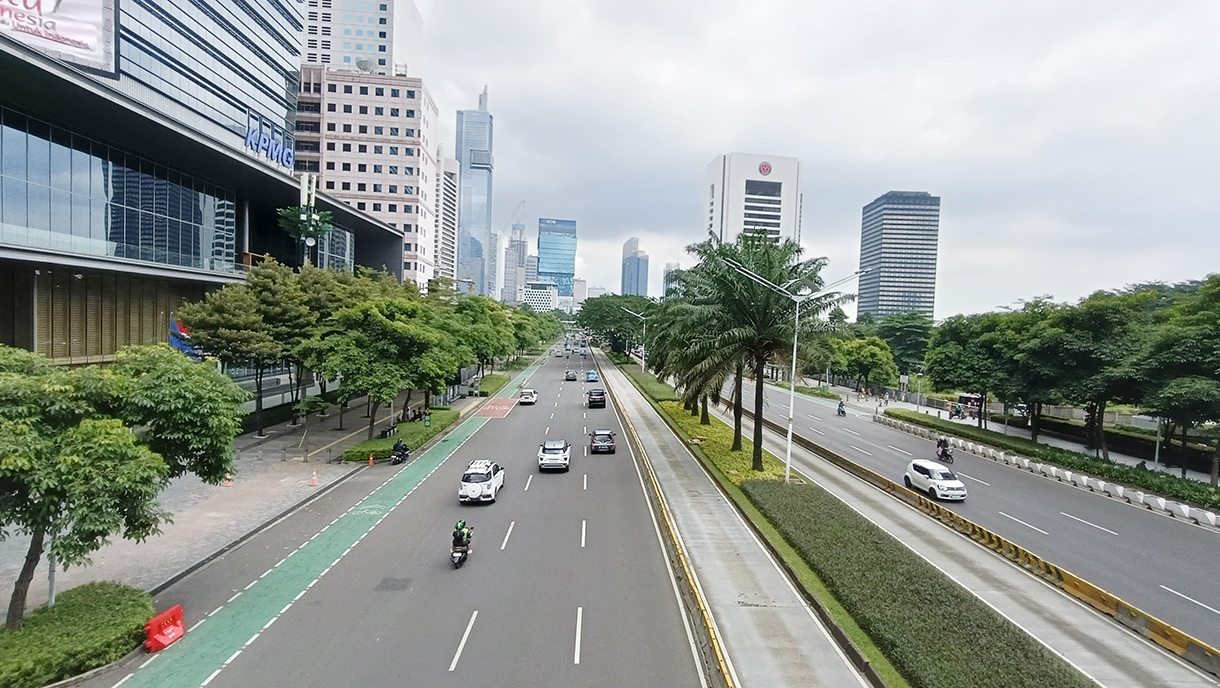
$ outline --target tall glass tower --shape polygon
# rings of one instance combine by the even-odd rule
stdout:
[[[863,208],[860,269],[868,271],[860,277],[858,311],[879,317],[916,310],[932,315],[934,306],[940,198],[925,192],[890,191]]]
[[[573,285],[575,258],[577,242],[577,225],[575,221],[544,218],[539,220],[538,257],[538,280],[556,283],[559,297],[573,297]]]
[[[479,98],[479,110],[462,110],[457,112],[456,157],[460,164],[459,229],[457,279],[473,283],[476,294],[487,294],[488,276],[487,260],[495,258],[489,251],[492,206],[493,148],[493,118],[487,108],[488,96],[486,86]]]

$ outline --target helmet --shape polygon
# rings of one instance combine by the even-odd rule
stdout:
[[[458,520],[455,525],[455,530],[461,530],[465,529],[467,524],[464,520]]]

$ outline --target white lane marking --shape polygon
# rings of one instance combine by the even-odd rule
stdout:
[[[507,531],[504,539],[500,548],[500,550],[504,550],[515,525],[515,521],[511,521],[509,527]]]
[[[185,631],[189,633],[193,631],[200,625],[205,621],[206,621],[208,617],[204,617],[206,618],[201,619],[194,624]]]
[[[255,580],[250,582],[243,590],[247,590],[258,582],[259,579],[255,579]]]
[[[891,449],[901,453],[908,456],[912,456],[914,455],[910,452],[894,446],[892,445],[886,445]]]
[[[582,446],[583,455],[587,457],[588,455],[588,448],[589,447],[585,446],[583,448]]]
[[[240,655],[243,650],[239,649],[232,654],[224,663],[226,666],[236,659]]]
[[[583,412],[583,419],[587,419],[587,412]]]
[[[964,477],[975,482],[977,482],[986,486],[991,486],[990,483],[958,471],[957,475]]]
[[[146,666],[150,664],[161,655],[159,654],[154,654],[154,655],[139,665],[138,669],[142,669],[146,667]]]
[[[580,664],[582,627],[583,623],[583,607],[578,607],[576,625],[574,660],[574,664]]]
[[[554,413],[553,411],[550,417],[552,420],[554,416]]]
[[[815,428],[810,427],[809,429],[819,434],[824,436],[825,434],[824,432]]]
[[[873,455],[869,452],[861,448],[857,447],[854,445],[848,445],[852,448],[866,455],[871,456]]]
[[[1060,512],[1062,515],[1084,524],[1088,525],[1116,536],[1120,534],[1116,532],[1067,513],[1065,512]]]
[[[584,548],[586,541],[586,521],[582,519],[581,540],[581,547]]]
[[[473,626],[477,617],[478,610],[474,610],[457,649],[449,668],[450,672],[454,671],[456,667]]]
[[[131,678],[135,674],[134,673],[130,673],[116,683],[112,688],[118,688]]]
[[[583,490],[587,491],[588,479],[587,472],[583,477]]]
[[[848,428],[839,428],[843,431],[860,437],[860,433],[857,432]]]
[[[582,426],[583,428],[583,433],[581,434],[588,434],[587,431],[587,426]]]
[[[544,433],[549,435],[549,427],[548,425]]]
[[[555,402],[554,406],[556,407],[558,406],[558,402]]]
[[[234,601],[235,599],[241,595],[241,592],[239,592],[235,594],[226,602],[230,603]]]
[[[201,685],[201,688],[208,685],[221,671],[221,669],[217,669],[206,679],[205,679]]]
[[[217,613],[222,609],[223,609],[223,605],[220,607],[218,607],[207,615],[209,618]]]
[[[1000,511],[999,514],[1029,528],[1030,528],[1044,535],[1049,535],[1048,532],[1034,526],[1021,520]]]
[[[533,476],[532,473],[529,477],[528,475],[527,481],[525,487],[523,491],[528,491]]]
[[[1161,588],[1173,594],[1183,598],[1216,614],[1220,615],[1220,610],[1219,610],[1201,602],[1179,592],[1160,584]]]
[[[814,420],[818,421],[822,421],[822,419],[818,417],[811,414],[809,414],[808,417]]]

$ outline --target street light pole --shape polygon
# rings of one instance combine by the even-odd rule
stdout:
[[[646,317],[643,315],[630,310],[624,307],[620,306],[621,309],[630,314],[640,319],[643,326],[643,332],[641,345],[643,362],[642,369],[647,373],[646,362]]]

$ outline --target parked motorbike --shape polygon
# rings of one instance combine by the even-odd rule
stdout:
[[[942,447],[937,450],[937,458],[942,462],[951,464],[954,461],[953,456],[953,450],[949,447]]]

